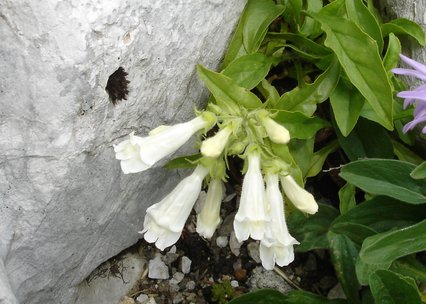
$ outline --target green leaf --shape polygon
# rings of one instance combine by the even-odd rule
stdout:
[[[413,278],[417,281],[421,282],[426,285],[426,266],[415,258],[415,255],[411,255],[399,259],[394,261],[389,269],[406,276],[409,276]]]
[[[308,218],[301,212],[297,210],[291,212],[287,220],[289,229],[291,233],[301,244],[296,247],[296,251],[303,252],[315,249],[324,249],[328,247],[327,234],[330,224],[338,215],[338,211],[334,208],[328,205],[320,204],[319,211]]]
[[[230,78],[222,74],[214,72],[205,68],[201,65],[197,65],[197,71],[201,80],[202,80],[215,98],[218,105],[225,109],[230,113],[234,113],[239,111],[237,105],[241,105],[247,108],[252,109],[257,108],[262,106],[262,103],[257,96],[250,92],[248,89],[238,86],[236,82]]]
[[[347,83],[341,78],[338,84],[335,89],[330,96],[330,101],[333,111],[336,122],[343,136],[347,137],[354,127],[357,122],[364,104],[365,99],[354,86],[349,83]]]
[[[281,42],[281,46],[287,45],[291,45],[287,43],[290,42],[300,50],[306,53],[311,54],[315,56],[322,57],[330,55],[331,53],[329,49],[299,34],[289,33],[268,33],[266,37],[268,40]]]
[[[306,139],[313,137],[317,131],[325,127],[330,126],[328,122],[317,117],[309,117],[299,112],[279,111],[277,115],[274,120],[278,122],[288,129],[291,135],[291,138]]]
[[[175,169],[186,168],[190,168],[197,167],[195,166],[198,165],[193,162],[201,158],[203,156],[199,153],[196,154],[190,155],[175,158],[167,162],[164,166],[167,169]]]
[[[313,14],[314,18],[322,24],[322,28],[327,34],[324,44],[335,52],[340,63],[353,85],[357,88],[374,110],[385,122],[383,126],[391,131],[393,127],[392,90],[391,85],[381,59],[376,42],[359,28],[356,24],[351,21],[344,18],[329,16],[325,16],[322,14]]]
[[[398,230],[380,233],[370,237],[366,238],[363,244],[359,255],[362,262],[369,264],[389,263],[389,265],[395,260],[401,257],[414,253],[426,250],[426,220],[420,221],[420,223]]]
[[[317,37],[321,32],[320,24],[312,18],[308,16],[306,16],[301,28],[300,31],[303,35],[313,37]],[[314,12],[314,13],[318,12],[322,9],[323,5],[323,1],[321,0],[309,0],[311,1],[307,1],[307,7],[304,9],[308,12]]]
[[[349,135],[345,137],[341,134],[339,129],[336,128],[336,133],[339,143],[346,154],[351,161],[363,158],[393,158],[393,147],[388,133],[379,125],[371,121],[359,117],[358,123]]]
[[[383,232],[392,229],[398,229],[410,226],[426,218],[426,208],[421,205],[410,205],[394,199],[383,196],[377,196],[370,200],[357,205],[346,213],[341,215],[334,220],[330,229],[331,229],[337,233],[347,234],[350,238],[350,235],[342,232],[341,228],[345,228],[345,226],[337,226],[349,223],[353,223],[367,226],[377,232]]]
[[[329,300],[325,298],[319,296],[315,294],[303,291],[291,291],[285,294],[273,289],[262,289],[250,293],[244,294],[228,302],[230,304],[296,304],[304,303],[317,304],[345,304],[347,301],[336,299],[338,300]]]
[[[355,187],[349,183],[347,183],[339,190],[338,194],[340,203],[339,205],[339,209],[341,214],[344,214],[356,206],[355,193]]]
[[[361,246],[364,239],[370,236],[377,234],[378,232],[369,227],[361,224],[350,222],[340,222],[338,223],[333,223],[329,230],[337,234],[345,235],[355,243],[360,246]]]
[[[263,79],[257,87],[256,86],[257,89],[267,101],[268,106],[269,104],[273,107],[276,105],[280,97],[279,93],[278,92],[274,86],[269,83],[266,79]]]
[[[422,204],[426,203],[426,180],[416,180],[410,177],[410,173],[415,167],[413,164],[397,160],[375,159],[365,159],[350,163],[342,167],[340,176],[348,182],[360,188],[366,192],[377,195],[384,195],[398,199],[411,204]]]
[[[310,116],[315,112],[317,104],[326,100],[337,84],[340,72],[340,68],[337,60],[333,60],[328,69],[324,72],[311,84],[300,88],[298,87],[282,95],[278,103],[277,108],[281,110],[294,111],[298,111],[303,113],[308,116]]]
[[[284,12],[285,7],[280,5],[276,5],[273,1],[269,0],[249,0],[248,5],[247,3],[249,12],[255,11],[255,14],[250,15],[245,21],[243,29],[243,44],[246,50],[250,54],[256,52],[259,48],[267,32],[269,25],[279,16]]]
[[[271,0],[249,0],[246,5],[243,12],[236,30],[234,34],[223,62],[223,68],[225,68],[235,59],[248,54],[256,53],[262,42],[269,26],[284,10],[284,6],[277,5]]]
[[[422,303],[420,295],[416,283],[412,278],[406,277],[388,270],[378,270],[370,276],[369,281],[370,288],[376,303],[389,304],[398,304],[403,303],[418,304]]]
[[[375,40],[378,46],[379,52],[381,52],[383,48],[383,39],[381,30],[379,25],[376,19],[373,15],[361,0],[347,0],[345,1],[347,13],[350,20],[354,22],[359,27],[372,38]]]
[[[389,71],[397,66],[400,60],[399,55],[401,52],[401,44],[398,38],[392,33],[389,34],[389,39],[387,48],[385,56],[383,60],[384,66],[387,72],[388,71]]]
[[[318,151],[314,153],[310,161],[310,165],[308,170],[306,173],[305,177],[312,177],[317,175],[321,170],[328,155],[332,153],[337,150],[339,146],[337,141],[333,141]]]
[[[240,86],[250,90],[257,86],[261,81],[265,78],[269,71],[272,63],[272,59],[260,53],[253,53],[255,54],[245,55],[238,58],[230,63],[221,73],[225,75],[232,79]]]
[[[407,19],[403,18],[397,18],[399,19],[394,19],[388,23],[381,25],[383,36],[385,36],[391,33],[398,34],[403,34],[408,35],[414,38],[419,44],[423,46],[426,44],[425,35],[423,28],[417,23]]]
[[[410,174],[411,177],[415,179],[425,179],[426,177],[426,161],[424,161],[414,169]]]
[[[360,299],[358,293],[360,286],[356,278],[355,265],[356,258],[358,255],[358,250],[355,245],[347,236],[334,233],[330,231],[327,235],[329,244],[329,250],[334,268],[339,281],[345,293],[347,299],[349,303],[360,303]]]
[[[392,142],[394,150],[395,155],[397,156],[399,160],[409,162],[415,165],[418,165],[422,163],[423,159],[411,150],[401,143],[395,140],[392,140]],[[411,176],[414,178],[416,177]]]

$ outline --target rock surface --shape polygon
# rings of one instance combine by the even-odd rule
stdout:
[[[195,72],[195,63],[201,63],[210,68],[217,68],[246,1],[200,0],[151,0],[73,1],[69,0],[36,2],[28,0],[18,1],[6,0],[0,2],[0,38],[3,42],[0,47],[0,212],[0,292],[0,303],[15,303],[13,293],[20,303],[75,303],[76,287],[101,263],[137,241],[147,206],[156,202],[177,183],[180,175],[157,168],[141,174],[123,175],[113,153],[112,144],[120,141],[131,131],[141,134],[160,124],[170,124],[187,120],[192,116],[194,104],[199,106],[207,94]],[[105,90],[109,76],[120,67],[124,67],[130,82],[127,100],[118,101],[114,106]]]

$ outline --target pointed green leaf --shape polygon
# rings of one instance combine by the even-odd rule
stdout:
[[[324,72],[311,84],[300,88],[298,87],[282,95],[278,103],[277,108],[281,110],[294,111],[301,112],[310,117],[315,112],[317,104],[327,100],[337,84],[340,74],[340,68],[337,60],[333,60],[328,69]]]
[[[349,19],[353,21],[357,25],[367,34],[376,41],[380,53],[383,48],[383,39],[381,30],[379,25],[376,19],[366,6],[364,4],[362,0],[346,0],[345,3],[347,12]]]
[[[330,230],[331,231],[338,234],[345,235],[355,243],[360,246],[361,246],[364,239],[370,236],[377,234],[378,232],[369,227],[361,224],[350,222],[340,222],[338,223],[332,223]]]
[[[313,154],[308,171],[306,173],[305,178],[310,177],[316,176],[321,171],[325,161],[329,154],[330,154],[337,150],[339,146],[337,141],[333,141],[318,151]]]
[[[366,238],[363,244],[359,255],[362,261],[369,264],[390,263],[399,258],[407,255],[426,250],[426,220],[424,220],[419,223],[402,229],[377,234],[373,236]]]
[[[257,108],[262,106],[262,103],[257,96],[250,92],[248,89],[238,86],[236,82],[230,78],[222,74],[214,72],[205,68],[201,65],[197,65],[197,71],[200,77],[215,98],[217,103],[224,109],[228,109],[228,112],[234,113],[238,111],[237,105],[241,105],[247,108],[252,109]]]
[[[411,255],[399,259],[394,261],[389,269],[405,276],[409,276],[422,283],[426,284],[426,266],[418,260],[416,259],[415,255]]]
[[[385,56],[383,60],[383,61],[386,71],[389,71],[397,66],[400,60],[399,56],[401,52],[401,44],[398,38],[392,33],[389,34],[389,39],[387,48]]]
[[[399,160],[409,162],[415,165],[418,165],[422,163],[423,159],[423,158],[414,153],[414,152],[398,141],[392,139],[392,143],[394,150],[395,155],[397,156]],[[416,178],[410,173],[411,177]]]
[[[300,243],[300,245],[296,247],[296,251],[305,252],[314,249],[324,249],[328,247],[327,234],[330,223],[338,216],[338,211],[334,208],[328,205],[320,204],[319,211],[308,218],[301,212],[297,210],[291,212],[288,218],[288,225],[291,233]]]
[[[246,55],[238,58],[230,63],[222,72],[222,73],[235,81],[238,85],[242,87],[250,90],[257,86],[261,81],[265,78],[269,71],[272,63],[272,59],[263,54],[259,53],[253,53],[255,54]]]
[[[426,208],[421,205],[412,205],[390,198],[383,196],[377,196],[370,200],[357,205],[346,213],[341,215],[335,219],[331,227],[336,233],[344,233],[340,230],[337,230],[336,225],[339,225],[347,223],[354,223],[369,227],[378,232],[384,232],[389,230],[402,228],[410,226],[426,218]]]
[[[403,276],[394,272],[387,270],[378,270],[370,276],[369,281],[370,288],[376,303],[389,304],[398,304],[403,303],[418,304],[422,303],[420,295],[416,283],[412,278]]]
[[[333,111],[334,116],[337,124],[343,136],[347,137],[354,127],[357,122],[363,106],[365,99],[354,86],[340,79],[340,80],[337,86],[330,96],[330,101]]]
[[[392,90],[387,73],[384,68],[378,49],[376,41],[374,40],[365,33],[353,22],[344,18],[329,16],[325,16],[322,14],[312,14],[322,25],[322,29],[326,32],[327,36],[324,44],[335,52],[341,65],[352,83],[360,92],[378,115],[385,120],[383,126],[391,131],[393,127]]]
[[[423,28],[417,23],[407,19],[403,18],[399,18],[393,20],[388,23],[382,25],[381,28],[384,36],[386,36],[390,33],[399,34],[403,34],[408,35],[414,38],[419,44],[423,46],[426,44],[425,35]]]
[[[271,0],[249,0],[247,7],[248,12],[251,13],[244,21],[243,34],[243,44],[246,50],[249,54],[256,52],[259,48],[267,32],[269,25],[279,16],[283,13],[285,7],[281,5],[277,5]]]
[[[426,161],[424,161],[414,169],[410,174],[411,177],[415,179],[425,179],[426,177]]]
[[[329,250],[334,268],[339,281],[345,293],[347,299],[349,303],[360,303],[360,299],[358,293],[360,286],[356,278],[355,265],[356,258],[358,255],[358,250],[355,245],[347,236],[334,233],[330,231],[327,235],[329,244]]]
[[[350,160],[356,160],[362,158],[393,158],[393,147],[388,133],[379,125],[371,121],[365,119],[359,118],[357,125],[355,127],[347,137],[345,137],[341,134],[339,129],[336,129],[336,133],[339,143]]]
[[[175,158],[167,162],[164,166],[165,168],[170,169],[187,168],[191,168],[196,167],[197,164],[193,162],[201,158],[203,156],[199,153],[197,154],[189,155]]]
[[[349,183],[347,183],[339,190],[338,194],[340,203],[339,205],[339,209],[342,215],[343,214],[344,214],[351,209],[356,206],[355,193],[355,187]]]
[[[411,204],[422,204],[426,203],[426,180],[416,180],[410,177],[410,173],[415,167],[413,164],[397,160],[375,159],[365,159],[350,163],[342,167],[340,176],[348,182],[360,188],[368,193],[379,195],[384,195],[398,199]]]

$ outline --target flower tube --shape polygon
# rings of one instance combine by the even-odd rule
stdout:
[[[315,200],[312,194],[308,192],[304,189],[298,185],[291,175],[287,175],[285,176],[281,176],[281,184],[284,191],[286,195],[294,205],[297,208],[302,211],[311,214],[315,214],[318,210],[318,205]]]
[[[170,193],[158,203],[151,206],[147,210],[144,222],[144,229],[139,233],[144,233],[145,240],[150,243],[155,243],[156,247],[162,250],[169,246],[173,245],[179,239],[185,223],[200,193],[203,180],[208,173],[208,169],[200,165],[198,165],[192,174],[184,179],[176,186],[174,190]]]
[[[248,153],[248,169],[245,175],[243,182],[239,208],[234,220],[234,229],[236,237],[239,242],[246,240],[251,236],[254,240],[260,240],[263,238],[266,224],[269,220],[266,214],[265,205],[265,187],[260,168],[260,156],[255,152]]]
[[[178,124],[168,127],[162,127],[146,137],[139,137],[135,136],[131,133],[130,139],[123,142],[115,146],[116,158],[122,161],[121,167],[124,173],[134,173],[143,171],[152,167],[156,162],[173,153],[183,145],[193,134],[202,129],[211,126],[214,119],[212,114],[208,112],[204,112],[203,114],[187,122]]]
[[[274,174],[266,174],[265,178],[266,182],[266,198],[271,221],[266,230],[265,237],[261,240],[259,250],[263,267],[268,270],[273,270],[275,263],[280,266],[285,266],[291,263],[294,259],[294,253],[293,246],[300,243],[292,237],[289,233],[285,219],[283,198],[279,189],[279,184],[278,175]]]
[[[213,136],[207,139],[202,142],[200,150],[203,155],[203,156],[215,158],[219,156],[221,154],[225,147],[232,132],[231,126],[230,125],[222,129]]]
[[[202,236],[206,238],[211,238],[220,222],[220,208],[221,204],[224,194],[224,185],[220,179],[213,179],[210,183],[208,189],[206,199],[201,211],[197,216],[197,220],[196,231]]]

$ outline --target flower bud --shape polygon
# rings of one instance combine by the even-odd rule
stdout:
[[[264,126],[269,138],[274,142],[280,144],[287,144],[290,140],[290,134],[288,130],[283,126],[279,124],[269,117],[266,117],[262,119],[263,126]]]
[[[281,176],[281,184],[284,191],[286,195],[294,205],[298,209],[309,214],[315,214],[318,210],[318,205],[315,200],[312,194],[308,192],[304,189],[298,185],[291,175]]]
[[[232,132],[230,126],[228,126],[216,133],[214,136],[207,139],[202,142],[200,150],[203,155],[203,156],[208,157],[216,158],[217,157],[221,154],[225,147]]]

